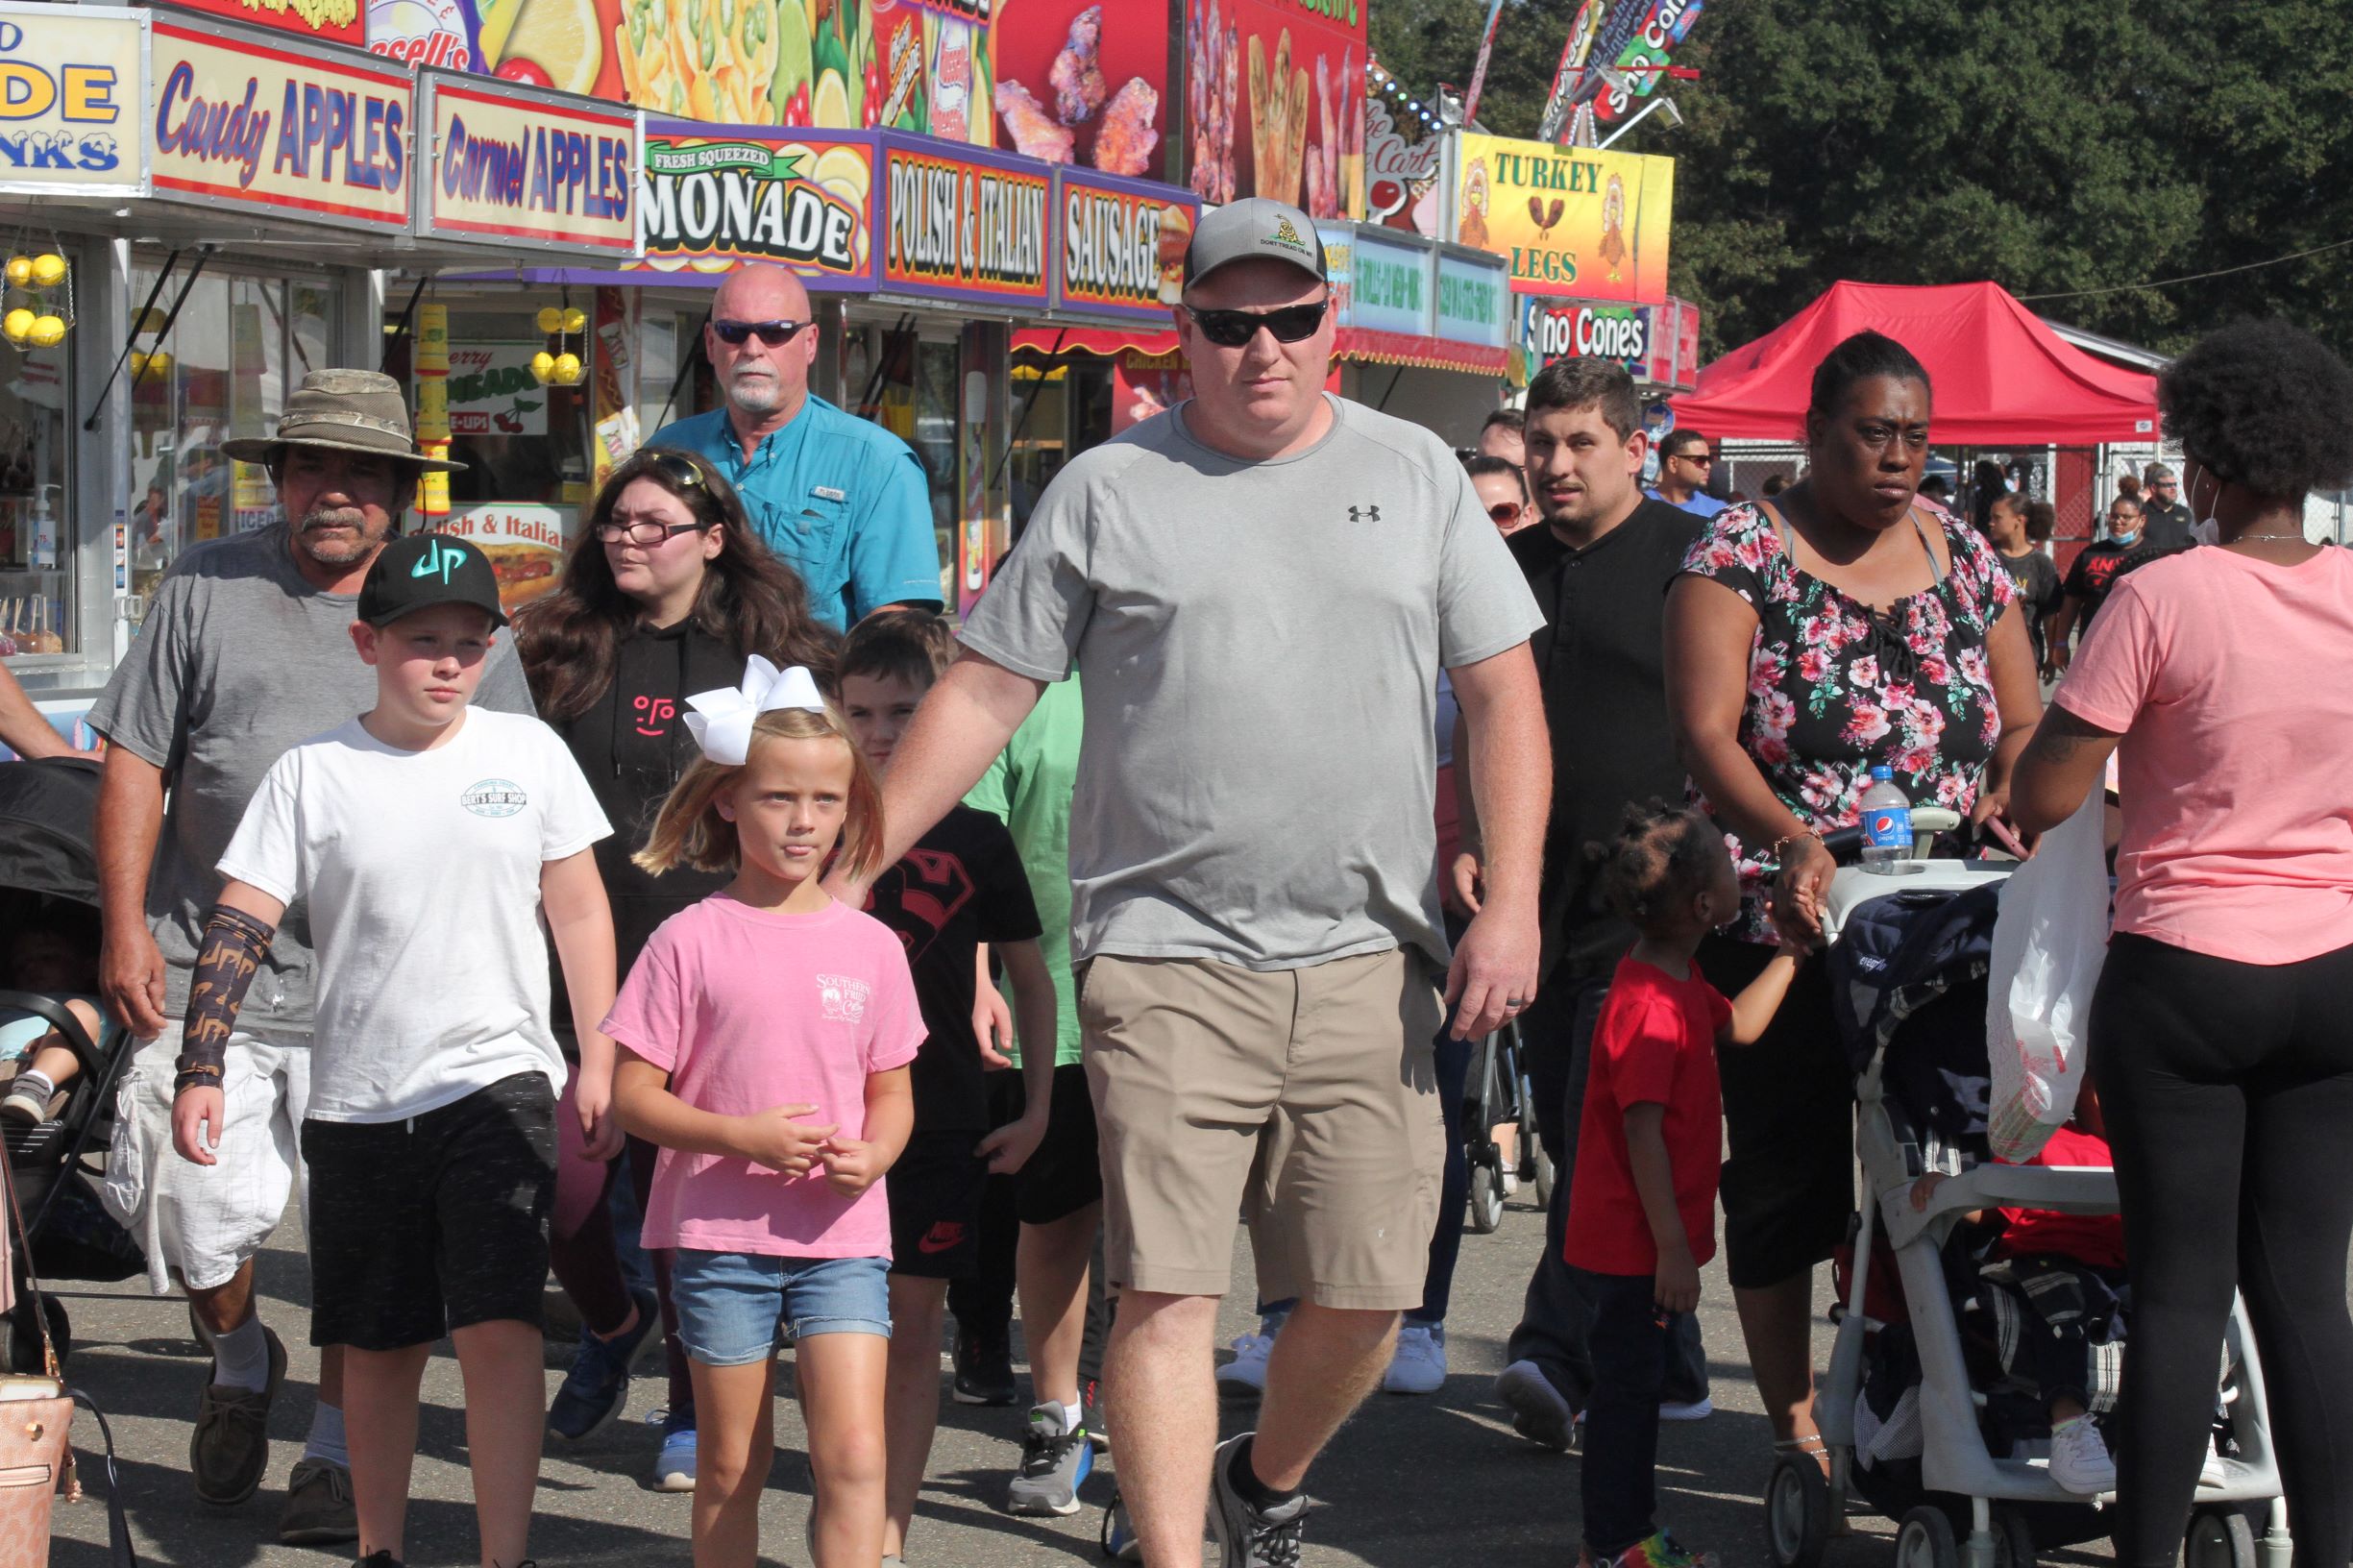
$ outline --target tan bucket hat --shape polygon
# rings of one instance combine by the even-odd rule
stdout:
[[[268,463],[289,447],[364,453],[403,461],[419,471],[460,472],[466,464],[418,454],[412,438],[407,408],[400,382],[388,375],[354,369],[327,369],[310,372],[288,399],[274,437],[239,437],[219,443],[221,452],[236,460]]]

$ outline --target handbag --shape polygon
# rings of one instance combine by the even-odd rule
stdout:
[[[15,1267],[7,1256],[11,1230],[24,1263],[24,1315],[37,1328],[41,1349],[43,1375],[0,1377],[0,1563],[12,1568],[44,1568],[49,1561],[52,1511],[57,1496],[78,1501],[81,1491],[68,1440],[76,1402],[88,1406],[105,1438],[110,1561],[116,1568],[138,1568],[117,1478],[110,1428],[87,1396],[65,1386],[37,1282],[30,1266],[32,1252],[12,1171],[0,1160],[0,1187],[6,1189],[7,1215],[0,1225],[0,1272]]]
[[[1991,1085],[1987,1138],[1995,1158],[2016,1164],[2031,1159],[2071,1115],[2085,1073],[2091,1003],[2104,961],[2109,933],[2111,892],[2104,852],[2104,792],[2096,786],[2081,808],[2044,836],[2036,851],[2004,884],[1992,941],[1988,1004],[1988,1043]]]

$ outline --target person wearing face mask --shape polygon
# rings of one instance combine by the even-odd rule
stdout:
[[[674,422],[654,433],[648,446],[692,451],[706,459],[736,491],[759,538],[805,582],[812,614],[840,630],[888,603],[906,603],[936,610],[942,605],[941,566],[925,475],[914,452],[889,430],[845,412],[808,389],[819,335],[806,289],[783,267],[763,263],[740,267],[716,290],[703,345],[725,400],[721,408]]]
[[[601,489],[553,591],[518,613],[514,640],[543,717],[569,747],[615,831],[595,849],[612,913],[618,968],[625,977],[660,923],[716,890],[728,875],[677,869],[655,876],[633,863],[668,793],[700,753],[685,723],[687,696],[734,685],[753,653],[830,678],[839,639],[813,617],[794,571],[758,544],[733,490],[703,457],[647,447],[618,466]],[[583,1317],[577,1354],[549,1410],[548,1433],[560,1442],[578,1443],[612,1423],[626,1405],[631,1356],[659,1323],[669,1339],[669,1412],[652,1480],[659,1490],[691,1490],[697,1470],[695,1403],[669,1295],[667,1258],[654,1257],[655,1298],[635,1297],[624,1285],[605,1198],[619,1139],[592,1145],[577,1136],[576,1118],[564,1115],[551,1266]],[[627,1171],[643,1206],[653,1173],[653,1145],[626,1139]],[[554,973],[552,1018],[569,1019],[560,969]],[[577,1046],[559,1021],[556,1041],[570,1055]]]
[[[2299,1568],[2333,1568],[2353,1553],[2353,1330],[2345,1291],[2353,1194],[2341,1171],[2353,1109],[2353,688],[2339,674],[2353,641],[2353,555],[2307,539],[2305,499],[2353,480],[2353,371],[2312,335],[2278,320],[2236,324],[2202,340],[2166,368],[2158,386],[2167,435],[2181,442],[2190,506],[2216,526],[2217,544],[2146,561],[2119,582],[2017,769],[2011,803],[2022,827],[2047,829],[2078,811],[2116,759],[2121,821],[2113,931],[2089,1013],[2088,1065],[2113,1149],[2133,1295],[2131,1336],[2113,1432],[2118,1476],[2113,1519],[2119,1568],[2153,1568],[2178,1560],[2214,1420],[2213,1380],[2235,1293],[2243,1293],[2269,1378],[2271,1429]]]
[[[1718,990],[1737,994],[1781,945],[1817,946],[1834,863],[1822,835],[1856,823],[1873,767],[1887,766],[1910,801],[1950,808],[1979,822],[2004,810],[2010,767],[2040,715],[2036,671],[2014,584],[1983,534],[1961,520],[1916,505],[1933,414],[1928,374],[1900,343],[1868,331],[1839,343],[1815,370],[1806,427],[1808,476],[1767,506],[1732,508],[1713,520],[1668,594],[1666,684],[1681,754],[1708,813],[1737,843],[1743,895],[1739,919],[1700,947],[1701,967]],[[1781,1451],[1827,1459],[1814,1417],[1811,1370],[1812,1271],[1845,1240],[1854,1196],[1851,1078],[1823,966],[1808,965],[1756,1049],[1719,1057],[1729,1151],[1721,1183],[1728,1269],[1759,1392]]]
[[[2046,664],[2055,672],[2064,672],[2071,662],[2073,634],[2079,629],[2087,635],[2092,623],[2106,600],[2127,558],[2142,549],[2144,514],[2140,502],[2120,495],[2111,503],[2106,517],[2107,536],[2085,547],[2067,574],[2061,604],[2047,621]]]

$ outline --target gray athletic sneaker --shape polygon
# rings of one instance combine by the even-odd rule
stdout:
[[[1229,1471],[1235,1449],[1253,1435],[1245,1433],[1221,1444],[1214,1453],[1209,1514],[1210,1530],[1220,1550],[1223,1568],[1297,1568],[1301,1557],[1309,1501],[1304,1492],[1272,1509],[1261,1511],[1240,1497],[1230,1484]]]
[[[1080,1510],[1079,1489],[1092,1469],[1093,1452],[1085,1428],[1069,1429],[1058,1405],[1042,1405],[1032,1408],[1019,1469],[1010,1485],[1007,1508],[1011,1514],[1067,1516]]]
[[[224,1507],[241,1505],[259,1487],[268,1460],[267,1417],[286,1369],[286,1353],[279,1336],[264,1327],[269,1379],[260,1392],[210,1384],[204,1389],[190,1441],[189,1465],[196,1494],[203,1503]]]

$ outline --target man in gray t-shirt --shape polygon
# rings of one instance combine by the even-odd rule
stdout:
[[[1107,1277],[1122,1293],[1104,1377],[1119,1435],[1122,1494],[1145,1560],[1169,1568],[1199,1563],[1204,1503],[1229,1565],[1296,1560],[1306,1471],[1325,1440],[1385,1370],[1399,1311],[1420,1302],[1444,1143],[1431,1048],[1444,1013],[1434,978],[1449,965],[1434,884],[1434,683],[1448,669],[1468,723],[1492,855],[1488,900],[1452,958],[1445,990],[1458,1037],[1489,1031],[1534,994],[1537,884],[1551,771],[1535,672],[1525,646],[1541,614],[1458,463],[1434,434],[1322,391],[1335,334],[1317,232],[1296,208],[1252,198],[1203,218],[1191,243],[1176,325],[1195,380],[1193,400],[1073,460],[1046,491],[1002,574],[964,630],[965,654],[928,696],[886,781],[887,862],[905,852],[1000,750],[1045,683],[1082,672],[1086,727],[1071,821],[1072,944],[1104,1170]],[[1216,1451],[1211,1346],[1238,1210],[1251,1225],[1261,1296],[1299,1298],[1270,1359],[1260,1430]]]
[[[139,634],[88,718],[108,741],[96,829],[105,928],[101,985],[122,1023],[146,1041],[125,1078],[132,1114],[117,1122],[106,1187],[107,1203],[142,1241],[157,1294],[179,1273],[214,1352],[213,1373],[201,1398],[190,1464],[197,1495],[209,1504],[239,1504],[257,1487],[267,1457],[266,1414],[284,1369],[284,1351],[256,1314],[251,1263],[303,1176],[299,1140],[307,1090],[315,974],[306,909],[290,907],[242,1009],[223,1077],[227,1129],[213,1129],[218,1164],[200,1167],[173,1151],[170,1122],[181,1027],[201,928],[221,886],[214,868],[268,768],[292,745],[347,722],[374,704],[377,679],[351,646],[358,586],[397,523],[419,472],[399,383],[369,371],[316,371],[290,399],[277,437],[226,443],[229,455],[269,465],[286,521],[187,549],[158,589]],[[326,1348],[311,1436],[291,1479],[282,1538],[321,1544],[356,1537],[340,1411],[341,1354]],[[475,700],[504,711],[532,711],[519,661],[502,639]]]

